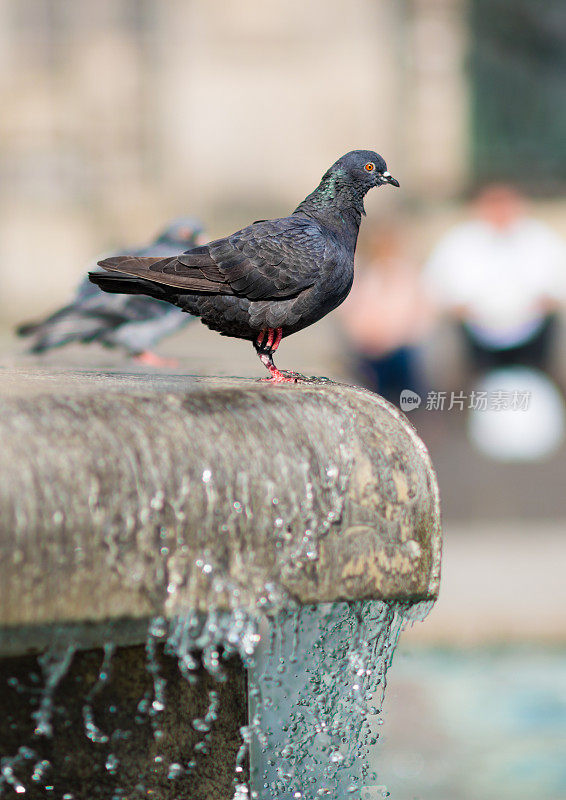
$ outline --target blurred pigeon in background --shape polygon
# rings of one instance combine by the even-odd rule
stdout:
[[[139,361],[156,366],[164,365],[168,362],[150,351],[162,338],[179,330],[191,321],[191,317],[171,304],[149,296],[111,295],[101,291],[86,275],[79,285],[74,298],[70,303],[40,322],[25,324],[17,329],[17,335],[31,338],[29,352],[42,353],[73,342],[89,343],[95,341],[107,347],[123,349]],[[171,222],[150,245],[134,250],[123,250],[113,255],[134,253],[138,257],[171,257],[202,243],[203,225],[198,219],[191,217],[182,217]]]
[[[90,279],[105,291],[147,295],[168,301],[201,318],[204,324],[224,335],[252,341],[261,360],[275,382],[296,380],[298,375],[281,373],[272,361],[281,339],[316,322],[339,305],[349,293],[353,281],[354,256],[366,193],[373,187],[387,184],[400,185],[389,173],[382,157],[373,151],[359,150],[344,155],[326,172],[318,186],[289,217],[259,221],[225,238],[216,240],[172,258],[141,258],[134,255],[109,258],[98,263],[111,273],[90,272]]]

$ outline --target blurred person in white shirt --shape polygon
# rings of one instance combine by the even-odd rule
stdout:
[[[481,189],[474,202],[474,218],[456,226],[443,236],[434,249],[425,267],[424,280],[428,292],[438,311],[451,315],[460,321],[468,352],[474,371],[512,365],[524,365],[546,369],[555,335],[556,315],[566,296],[566,244],[558,234],[545,224],[528,216],[525,199],[517,190],[508,185],[494,184]]]

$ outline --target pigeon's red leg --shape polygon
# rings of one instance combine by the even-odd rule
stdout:
[[[258,354],[265,353],[270,353],[274,350],[272,346],[276,332],[282,329],[275,329],[267,328],[260,331],[254,342],[254,346]]]
[[[265,367],[269,370],[271,377],[265,380],[275,383],[290,382],[297,382],[297,377],[292,374],[285,374],[278,370],[273,361],[273,354],[277,349],[282,339],[282,328],[269,328],[261,331],[254,344],[260,358]],[[267,340],[264,339],[267,333]]]
[[[282,339],[283,334],[282,333],[282,327],[275,329],[275,340],[273,341],[272,348],[272,353],[276,351]]]

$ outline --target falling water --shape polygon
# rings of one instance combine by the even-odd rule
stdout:
[[[182,674],[192,681],[199,664],[198,652],[209,654],[202,662],[209,673],[219,680],[223,680],[222,661],[236,650],[249,669],[250,723],[241,729],[242,744],[235,763],[234,799],[312,800],[331,795],[338,787],[347,797],[358,800],[364,787],[376,785],[377,777],[370,769],[369,754],[378,737],[372,732],[383,705],[387,673],[400,632],[406,623],[425,614],[428,609],[401,603],[359,602],[328,604],[292,610],[273,609],[270,615],[251,614],[240,609],[230,612],[191,613],[173,620],[167,633],[159,622],[167,651],[177,656]],[[210,692],[208,713],[193,721],[193,728],[207,734],[216,719],[216,692]],[[250,752],[252,764],[251,792],[241,780],[244,761]],[[198,750],[207,752],[204,741]]]
[[[10,786],[18,794],[25,794],[26,788],[20,780],[16,776],[14,771],[17,766],[36,758],[36,753],[30,748],[22,745],[15,756],[9,757],[2,757],[0,760],[0,796],[2,796],[4,787]]]
[[[92,704],[95,698],[109,680],[111,676],[111,663],[115,648],[114,643],[106,643],[104,646],[104,654],[97,680],[88,694],[85,700],[82,710],[85,733],[90,740],[95,743],[106,743],[109,737],[99,729],[95,722]]]
[[[380,786],[371,766],[371,749],[379,737],[374,733],[383,704],[387,673],[402,626],[428,610],[407,604],[366,601],[353,603],[336,603],[292,609],[273,604],[259,613],[236,608],[231,611],[210,610],[206,615],[192,610],[169,621],[160,616],[150,623],[146,643],[147,668],[154,689],[139,700],[138,715],[150,721],[157,743],[162,735],[159,719],[167,704],[165,679],[160,672],[159,651],[176,656],[181,676],[191,684],[197,681],[201,667],[221,683],[226,678],[223,663],[236,652],[249,670],[249,723],[241,728],[242,743],[234,765],[234,800],[318,800],[340,790],[344,797],[361,800],[363,788]],[[103,688],[111,679],[114,646],[107,643],[96,680],[85,697],[83,708],[84,734],[94,747],[108,746],[105,770],[119,782],[121,763],[111,744],[129,732],[102,730],[96,725],[94,705]],[[51,736],[54,694],[70,663],[75,648],[68,648],[41,658],[44,686],[34,716],[37,736]],[[50,795],[52,788],[47,781],[51,763],[40,759],[27,743],[12,757],[3,757],[0,763],[0,797],[7,787],[22,795],[29,789],[19,769],[27,763],[33,764],[30,780]],[[218,717],[218,691],[210,689],[205,713],[193,720],[192,726],[202,736],[183,762],[167,761],[159,752],[154,759],[172,782],[195,768],[195,753],[210,753],[210,733]],[[251,782],[249,788],[243,780],[247,756],[251,758]],[[116,800],[123,795],[117,786]],[[143,794],[145,787],[142,783],[137,790]]]
[[[377,776],[370,771],[369,749],[376,741],[370,722],[381,713],[386,683],[386,676],[402,626],[407,620],[407,605],[394,603],[364,602],[351,604],[335,603],[280,614],[275,631],[275,641],[264,638],[257,651],[251,677],[255,690],[251,692],[251,715],[259,717],[264,742],[255,739],[252,746],[252,797],[272,800],[317,800],[321,797],[335,797],[338,789],[344,797],[360,800],[362,788],[376,784]]]
[[[52,732],[51,716],[53,709],[53,696],[56,689],[61,680],[67,672],[76,648],[71,644],[62,649],[55,646],[39,657],[39,661],[45,681],[39,707],[32,715],[36,721],[35,735],[51,736]]]

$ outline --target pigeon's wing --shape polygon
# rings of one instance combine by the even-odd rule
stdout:
[[[292,217],[277,220],[258,222],[225,239],[214,242],[209,245],[210,254],[231,287],[234,294],[253,300],[283,299],[295,296],[314,284],[320,278],[321,267],[327,256],[328,242],[321,229],[314,223]]]
[[[315,283],[320,276],[321,264],[328,259],[330,243],[316,223],[291,217],[256,223],[228,237],[168,259],[127,258],[110,258],[99,263],[106,269],[179,289],[181,293],[209,293],[245,297],[251,300],[276,300],[294,297]]]

